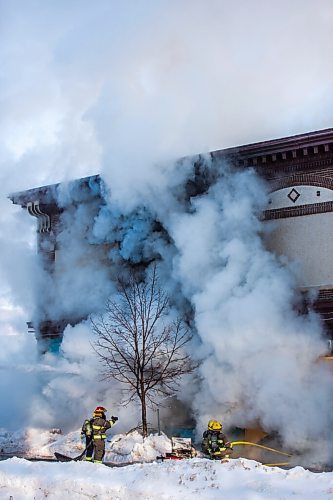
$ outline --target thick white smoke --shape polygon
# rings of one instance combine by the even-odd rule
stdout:
[[[173,272],[182,284],[182,288],[195,309],[195,324],[203,345],[197,356],[203,359],[200,369],[202,380],[201,389],[195,391],[193,407],[203,426],[214,414],[230,425],[254,427],[260,423],[267,431],[278,430],[287,444],[304,447],[304,440],[325,439],[332,422],[330,403],[332,395],[331,373],[317,361],[327,348],[318,317],[311,313],[306,317],[297,313],[296,277],[291,268],[286,267],[265,249],[262,238],[265,228],[257,217],[266,204],[265,190],[253,172],[233,172],[221,164],[226,174],[204,195],[192,201],[192,213],[179,214],[171,220],[170,233],[178,250]]]
[[[99,363],[92,346],[94,339],[91,331],[89,322],[84,322],[74,327],[68,326],[65,331],[60,354],[47,353],[37,365],[39,387],[35,387],[27,412],[28,424],[43,428],[59,427],[65,431],[76,429],[84,419],[89,417],[96,406],[102,403],[106,405],[110,416],[114,415],[119,417],[118,431],[126,431],[139,422],[138,409],[133,408],[131,412],[121,406],[121,396],[118,385],[101,380]]]
[[[216,177],[209,189],[190,199],[185,197],[186,187],[195,174],[193,164],[189,161],[173,165],[163,184],[152,191],[150,197],[129,212],[126,201],[124,208],[108,196],[97,216],[84,205],[74,212],[65,212],[62,221],[64,229],[60,236],[63,246],[63,261],[71,260],[64,274],[62,266],[56,275],[58,287],[56,292],[63,296],[69,283],[81,292],[77,301],[87,312],[100,310],[104,301],[112,291],[112,283],[127,265],[147,262],[159,258],[161,284],[171,293],[174,308],[184,317],[192,307],[192,324],[196,337],[191,354],[199,363],[199,385],[188,379],[180,394],[197,420],[199,430],[214,415],[222,419],[227,426],[250,427],[260,425],[267,431],[278,431],[286,444],[302,449],[314,442],[321,444],[332,421],[330,410],[332,376],[318,358],[327,350],[320,321],[313,312],[306,315],[297,312],[302,300],[297,291],[297,276],[291,265],[287,266],[265,248],[264,242],[270,231],[260,219],[267,202],[266,187],[253,170],[238,171],[223,162],[211,165],[210,158],[201,158],[206,177]],[[66,381],[64,393],[60,393],[61,384],[52,379],[44,396],[53,393],[56,399],[77,398],[90,403],[94,398],[84,396],[85,386],[97,387],[98,369],[88,370],[90,384],[85,383],[85,369],[76,380],[70,382],[65,373],[58,378]],[[96,247],[107,243],[111,249],[107,254],[109,265],[98,260]],[[114,400],[113,389],[120,398],[117,386],[111,385],[109,392],[101,385],[97,392]],[[73,331],[67,330],[63,347],[65,355],[73,359],[74,352],[67,349]],[[82,286],[88,275],[92,297],[90,304],[84,305],[89,290]],[[86,336],[74,328],[82,345]],[[84,360],[85,366],[95,366],[89,357]],[[78,235],[85,235],[89,245],[82,239]],[[74,301],[68,309],[76,310]],[[94,289],[99,300],[94,302]],[[330,452],[329,446],[325,452],[327,457]]]
[[[136,262],[160,255],[162,282],[177,297],[180,311],[192,303],[198,337],[196,354],[201,361],[202,388],[194,400],[193,409],[202,426],[213,410],[230,423],[241,425],[259,420],[268,429],[279,429],[285,439],[318,436],[329,423],[326,409],[330,395],[326,372],[313,362],[323,349],[317,317],[300,318],[293,311],[295,281],[290,273],[264,249],[260,234],[265,231],[257,216],[265,205],[264,188],[252,173],[227,173],[206,193],[186,205],[184,184],[191,173],[191,163],[178,164],[169,160],[186,155],[331,126],[333,72],[328,63],[332,50],[332,2],[298,1],[175,1],[112,2],[64,1],[49,3],[38,0],[0,2],[2,27],[0,50],[1,68],[7,68],[5,78],[1,79],[0,166],[2,202],[1,225],[1,337],[3,373],[17,364],[35,365],[34,337],[25,338],[25,321],[32,318],[35,275],[33,221],[6,201],[7,193],[101,172],[111,191],[107,206],[97,213],[93,224],[83,206],[72,220],[70,213],[59,243],[67,250],[57,263],[63,272],[54,289],[46,288],[55,315],[74,310],[79,315],[91,306],[96,309],[113,289],[112,277],[125,261]],[[88,351],[90,330],[86,326],[66,329],[62,360],[49,356],[36,380],[26,383],[25,370],[8,377],[15,385],[3,385],[1,393],[4,401],[14,392],[15,426],[27,423],[27,414],[48,425],[77,425],[85,411],[105,397],[113,403],[117,396],[99,383],[97,371]],[[82,237],[88,226],[89,243],[117,243],[108,257],[114,268],[108,272],[86,260],[91,251]],[[9,424],[8,413],[1,411],[2,424]],[[23,336],[8,342],[8,332]],[[156,229],[155,220],[165,228],[163,234]],[[80,271],[74,264],[81,261]]]

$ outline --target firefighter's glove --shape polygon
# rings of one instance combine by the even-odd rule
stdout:
[[[111,420],[114,424],[117,420],[118,422],[118,417],[112,416],[111,415]]]

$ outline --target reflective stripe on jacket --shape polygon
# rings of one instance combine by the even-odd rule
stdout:
[[[205,449],[209,452],[215,453],[224,451],[227,449],[231,449],[232,447],[231,443],[227,441],[226,437],[223,433],[219,431],[214,431],[208,430],[203,433],[203,440],[202,444],[204,449]]]
[[[111,428],[113,422],[109,421],[102,417],[96,417],[91,420],[92,426],[93,439],[95,440],[102,439],[106,439],[106,431],[110,428]]]

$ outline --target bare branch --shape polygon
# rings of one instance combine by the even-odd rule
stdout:
[[[104,313],[91,319],[92,328],[96,336],[93,347],[103,368],[101,372],[103,379],[108,380],[114,379],[122,384],[123,392],[127,394],[126,405],[137,398],[141,403],[143,434],[147,436],[147,425],[146,408],[147,404],[154,406],[157,397],[174,395],[182,375],[193,372],[194,366],[185,349],[191,339],[191,335],[188,329],[180,318],[175,321],[164,324],[169,311],[169,298],[159,286],[156,265],[154,265],[150,275],[145,282],[138,280],[133,273],[128,284],[119,281],[119,294],[116,300],[108,300]]]

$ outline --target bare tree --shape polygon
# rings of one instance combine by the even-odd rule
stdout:
[[[92,327],[97,336],[94,347],[103,366],[102,374],[104,379],[114,379],[122,383],[127,403],[136,399],[140,400],[143,436],[147,436],[147,405],[153,407],[159,397],[171,395],[176,392],[181,376],[192,372],[194,367],[189,356],[183,348],[191,339],[190,333],[184,322],[179,318],[172,322],[166,322],[169,309],[169,298],[159,285],[155,266],[145,282],[138,280],[133,273],[130,278],[129,283],[119,282],[119,294],[116,300],[110,299],[107,303],[105,312],[92,320]]]

